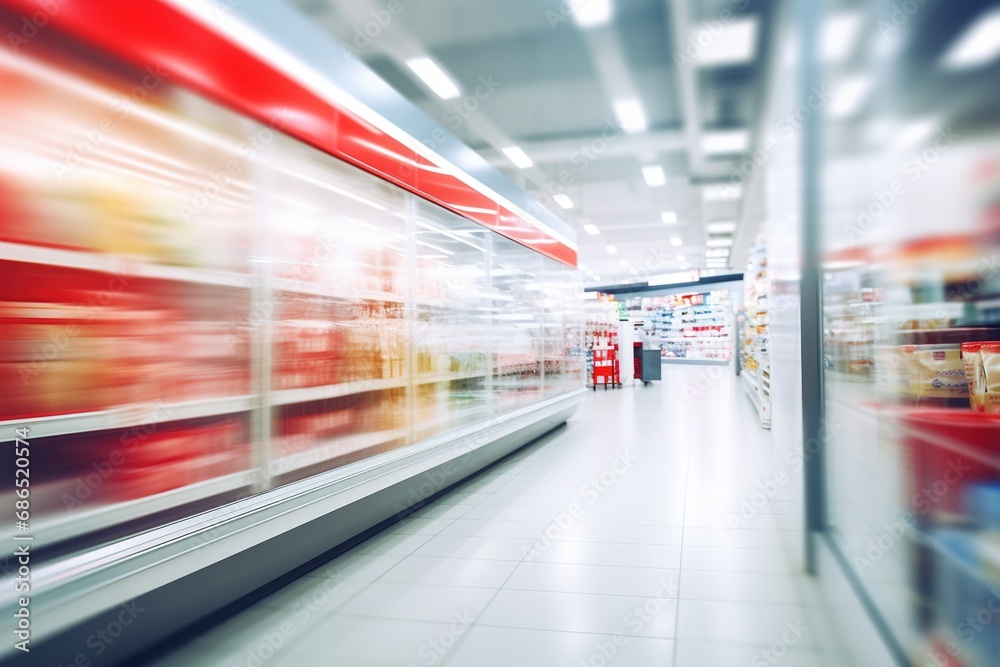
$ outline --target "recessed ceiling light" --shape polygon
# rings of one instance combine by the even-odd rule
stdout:
[[[984,14],[970,27],[965,30],[947,52],[942,60],[943,66],[950,69],[963,69],[972,68],[984,65],[995,59],[1000,53],[1000,8],[996,8]]]
[[[553,196],[554,201],[562,208],[568,210],[574,208],[574,203],[567,195],[563,194],[558,194]]]
[[[661,218],[664,224],[673,224],[677,222],[678,218],[675,212],[664,212],[661,214]]]
[[[599,228],[593,224],[585,224],[583,227],[586,232],[591,235],[598,235],[600,232]]]
[[[716,184],[705,186],[703,193],[704,201],[709,202],[733,201],[741,198],[743,194],[743,188],[741,184],[725,183]]]
[[[647,184],[651,187],[663,187],[666,183],[666,178],[665,173],[662,167],[658,165],[650,165],[642,168],[643,176]]]
[[[836,89],[829,108],[829,115],[834,118],[845,119],[856,115],[863,107],[874,87],[874,78],[869,75],[857,75],[843,81]]]
[[[405,61],[409,68],[436,94],[443,99],[453,99],[459,97],[461,93],[458,87],[448,75],[431,58],[423,57]]]
[[[706,258],[727,258],[730,254],[730,250],[727,248],[720,248],[718,249],[712,249],[706,250],[705,254]]]
[[[683,243],[682,239],[679,237],[673,237],[672,239],[671,237],[671,242],[672,246],[676,247],[680,247]]]
[[[572,0],[566,3],[569,7],[576,22],[581,28],[593,28],[608,23],[611,19],[613,15],[613,4],[612,0]]]
[[[736,222],[715,222],[706,224],[706,229],[709,234],[730,234],[736,231]]]
[[[825,20],[822,30],[821,41],[821,59],[828,64],[836,64],[844,61],[853,53],[863,25],[863,17],[861,12],[842,12],[831,16]]]
[[[744,153],[749,150],[750,141],[749,132],[743,128],[735,130],[715,131],[705,133],[702,138],[702,150],[707,155],[718,155]]]
[[[727,248],[733,245],[733,238],[719,238],[717,239],[710,239],[706,241],[706,247],[711,248]]]
[[[594,281],[600,281],[603,279],[599,276],[595,276],[593,277]]]
[[[533,162],[520,147],[514,146],[502,148],[502,151],[514,165],[521,169],[526,169],[533,166]]]
[[[619,123],[624,131],[628,133],[644,132],[648,126],[648,122],[642,104],[638,99],[632,98],[633,99],[620,100],[614,102],[614,111]]]
[[[626,259],[621,259],[619,263],[623,266],[629,266],[629,261]]]
[[[712,24],[702,24],[691,37],[692,43],[702,46],[704,41],[709,41],[693,59],[700,66],[709,67],[747,63],[753,60],[755,54],[758,30],[758,19],[752,16],[746,18],[738,19],[722,25],[721,29]],[[711,41],[702,39],[706,34]]]
[[[943,124],[939,118],[929,118],[910,122],[902,127],[897,134],[893,142],[894,147],[898,149],[903,149],[915,147],[932,137]]]
[[[685,260],[685,256],[682,254],[678,254],[677,257],[677,261],[680,262],[684,262]]]
[[[613,255],[618,253],[618,249],[613,245],[609,245],[605,247],[609,253]]]

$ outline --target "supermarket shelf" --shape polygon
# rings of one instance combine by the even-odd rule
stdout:
[[[663,337],[659,339],[664,342],[697,342],[718,341],[731,342],[732,338],[724,336],[713,337],[707,336],[703,336],[701,337],[687,337],[675,338],[676,337],[667,338]]]
[[[0,259],[42,265],[109,273],[120,276],[125,280],[132,278],[156,279],[251,289],[253,280],[251,275],[200,268],[155,264],[135,257],[42,247],[26,244],[0,242]]]
[[[369,392],[407,387],[410,381],[405,377],[384,379],[366,380],[314,387],[274,391],[271,395],[271,405],[282,406],[324,400]]]
[[[342,287],[328,283],[289,279],[276,278],[271,281],[272,289],[277,292],[287,292],[320,296],[354,302],[361,301],[376,301],[402,303],[406,301],[406,297],[401,294],[370,290],[353,290],[349,293],[345,292]]]
[[[310,448],[298,453],[278,458],[271,462],[268,468],[278,472],[275,476],[279,477],[296,471],[314,466],[351,453],[357,452],[406,437],[406,428],[392,430],[364,433],[336,438],[318,446]]]
[[[729,359],[707,358],[661,357],[661,363],[688,364],[729,365],[732,361]]]
[[[124,429],[151,423],[173,422],[245,412],[253,410],[253,396],[245,396],[198,400],[174,404],[168,402],[132,404],[107,410],[0,422],[0,441],[14,440],[14,429],[28,428],[31,439],[115,429]]]
[[[123,502],[99,506],[92,509],[78,511],[49,521],[38,521],[32,524],[32,533],[40,543],[53,543],[98,531],[123,523],[250,486],[257,481],[256,472],[244,471],[200,482],[154,495]],[[5,529],[0,535],[0,539],[10,543],[15,531]],[[8,505],[13,506],[13,499]]]
[[[762,402],[758,392],[758,386],[755,378],[751,379],[751,372],[744,371],[739,374],[742,379],[748,395],[757,411],[762,427],[770,430],[771,424],[770,416]]]
[[[475,372],[455,373],[445,373],[425,375],[418,375],[415,380],[415,384],[419,385],[434,384],[444,382],[453,382],[476,378],[485,378],[488,374],[484,371],[473,371]]]

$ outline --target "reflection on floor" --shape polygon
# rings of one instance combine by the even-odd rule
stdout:
[[[774,502],[749,511],[744,503],[774,476],[769,440],[735,377],[717,367],[668,366],[663,383],[592,393],[570,423],[431,505],[154,663],[158,667],[178,666],[497,667],[605,666],[712,667],[742,666],[833,667],[850,664],[811,583],[789,562],[784,545],[798,539]]]

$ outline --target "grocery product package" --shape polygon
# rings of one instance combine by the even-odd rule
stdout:
[[[920,346],[915,353],[919,374],[919,395],[922,399],[926,398],[941,399],[968,398],[969,386],[959,344]]]
[[[982,397],[983,411],[995,414],[1000,414],[1000,342],[983,343],[980,349],[982,368],[980,379],[982,386]]]
[[[965,365],[970,399],[970,406],[974,412],[983,412],[983,395],[984,389],[981,381],[982,369],[982,357],[980,352],[983,342],[969,342],[961,344],[962,358]]]

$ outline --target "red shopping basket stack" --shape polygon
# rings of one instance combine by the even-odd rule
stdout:
[[[1000,480],[1000,414],[986,414],[960,410],[937,409],[905,411],[900,419],[910,481],[909,498],[915,510],[926,509],[928,501],[932,511],[961,513],[965,487],[979,482]]]

